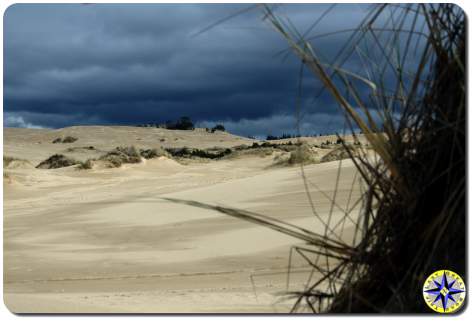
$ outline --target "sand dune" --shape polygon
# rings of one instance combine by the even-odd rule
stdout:
[[[303,183],[300,167],[271,168],[273,157],[246,156],[242,158],[190,163],[185,165],[164,157],[136,164],[128,164],[116,169],[98,169],[79,171],[72,167],[53,169],[37,169],[29,166],[4,169],[4,299],[9,309],[15,312],[254,312],[288,312],[291,301],[279,302],[278,294],[285,291],[287,265],[290,246],[302,243],[291,237],[212,211],[170,202],[162,198],[191,200],[255,211],[320,232],[323,226],[311,211]],[[4,155],[25,159],[34,164],[66,148],[92,145],[102,152],[118,145],[135,145],[139,147],[179,146],[200,147],[231,147],[242,144],[251,144],[252,140],[228,134],[127,127],[74,127],[58,130],[4,129]],[[356,202],[359,188],[355,179],[356,171],[349,160],[305,166],[305,174],[314,184],[310,189],[313,202],[319,214],[326,220],[332,207],[327,195],[333,195],[338,170],[341,165],[337,202],[344,206]],[[302,287],[309,269],[301,259],[295,259],[291,283],[293,289]],[[73,134],[80,139],[70,144],[51,144],[55,137]],[[341,218],[342,210],[334,208],[331,223],[336,223]],[[75,153],[81,158],[88,158],[89,151],[78,149]],[[352,224],[348,223],[345,230],[352,233]],[[13,181],[5,180],[5,171]]]

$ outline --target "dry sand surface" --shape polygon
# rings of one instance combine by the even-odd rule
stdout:
[[[197,201],[255,211],[320,232],[325,228],[312,213],[304,186],[300,167],[271,167],[274,156],[252,156],[209,161],[193,161],[185,164],[163,157],[110,169],[77,170],[74,166],[56,169],[35,169],[38,163],[55,153],[64,153],[69,148],[76,148],[70,156],[83,161],[118,146],[134,145],[141,148],[166,147],[232,147],[244,144],[251,145],[253,140],[219,132],[212,134],[202,130],[177,131],[149,128],[95,127],[74,127],[56,130],[4,128],[4,155],[26,160],[12,164],[4,172],[4,301],[11,311],[19,313],[59,312],[78,313],[102,312],[106,313],[221,312],[235,313],[258,312],[288,312],[293,301],[285,300],[278,294],[286,291],[286,276],[290,247],[302,242],[277,232],[212,211],[166,201],[164,197]],[[359,189],[356,172],[349,159],[305,166],[305,174],[315,185],[310,185],[310,192],[317,211],[326,222],[332,206],[327,196],[333,196],[339,165],[341,169],[336,201],[344,206],[357,200]],[[309,270],[302,259],[294,258],[289,289],[298,291],[305,283]],[[51,144],[53,139],[71,134],[80,140],[67,144]],[[333,207],[332,224],[340,219],[343,211]],[[353,232],[352,224],[348,223],[342,232]],[[95,151],[79,149],[94,145]]]

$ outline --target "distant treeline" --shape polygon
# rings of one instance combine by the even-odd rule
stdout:
[[[135,125],[138,127],[145,127],[160,128],[172,130],[194,130],[195,126],[193,122],[190,117],[184,116],[175,121],[169,120],[164,123],[147,123]],[[319,137],[323,136],[334,135],[335,134],[322,134],[324,133],[314,134],[297,135],[295,134],[283,133],[281,136],[267,135],[266,140],[277,140],[297,138],[304,137]],[[213,133],[216,131],[226,131],[225,126],[221,124],[217,124],[211,128],[204,128],[208,132]],[[248,138],[256,140],[255,136],[248,136]]]
[[[195,126],[193,122],[190,117],[184,116],[175,121],[169,120],[164,123],[148,123],[135,125],[138,127],[150,127],[167,129],[172,130],[194,130]],[[212,128],[206,128],[206,131],[213,133],[216,131],[225,131],[225,127],[221,124],[216,124],[216,126]]]
[[[169,120],[164,123],[152,123],[140,124],[136,126],[138,127],[151,127],[168,129],[173,130],[194,130],[195,128],[194,124],[191,119],[191,118],[184,116],[175,121]]]
[[[300,135],[296,135],[288,134],[285,133],[280,136],[267,135],[266,140],[277,140],[284,139],[297,138],[301,137]]]

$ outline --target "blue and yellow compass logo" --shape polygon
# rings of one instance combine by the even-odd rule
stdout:
[[[432,310],[441,313],[451,313],[457,311],[462,305],[465,299],[466,293],[465,285],[461,277],[457,274],[449,270],[439,270],[430,275],[424,283],[423,292],[423,296],[426,303]]]

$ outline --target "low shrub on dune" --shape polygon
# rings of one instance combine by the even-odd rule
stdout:
[[[317,162],[316,155],[315,153],[309,145],[305,144],[299,146],[290,153],[290,156],[288,160],[288,164],[290,165],[305,164],[309,164]]]
[[[128,163],[141,163],[141,156],[138,150],[133,146],[128,147],[117,147],[113,150],[108,152],[100,157],[99,160],[109,162],[112,167],[119,167],[123,164]]]
[[[174,157],[185,158],[193,158],[214,159],[218,159],[228,155],[232,153],[232,150],[228,148],[217,148],[219,147],[203,149],[183,147],[181,148],[167,148],[166,151]]]
[[[139,150],[133,146],[127,147],[117,147],[98,158],[98,160],[105,162],[112,168],[119,167],[123,164],[131,164],[140,163],[143,157],[145,159],[150,159],[159,157],[164,156],[168,156],[168,153],[162,149],[141,149]],[[93,168],[93,163],[95,159],[89,159],[79,164],[78,169],[89,169]]]
[[[331,151],[325,155],[321,158],[320,162],[327,162],[345,159],[351,158],[351,154],[353,153],[355,149],[354,148],[350,146],[346,146],[346,148],[344,147],[339,147]]]
[[[94,168],[93,167],[93,159],[87,159],[86,161],[82,162],[81,161],[77,167],[79,169],[85,170]]]
[[[53,144],[60,143],[72,143],[78,140],[78,138],[76,137],[71,136],[67,136],[63,138],[58,137],[52,141]]]
[[[36,168],[43,169],[53,169],[66,167],[78,164],[79,162],[71,158],[65,156],[61,154],[57,154],[53,155],[36,166]]]
[[[88,151],[92,151],[96,150],[94,146],[83,146],[81,147],[71,147],[66,149],[66,152],[79,152]]]
[[[166,151],[160,148],[159,149],[155,148],[151,149],[140,149],[140,153],[141,157],[148,159],[159,158],[157,157],[167,156],[168,158],[169,154]]]
[[[62,143],[72,143],[78,140],[78,138],[71,136],[65,136],[67,137],[63,138]]]

